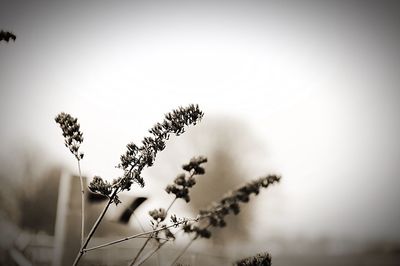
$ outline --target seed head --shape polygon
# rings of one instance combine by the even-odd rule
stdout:
[[[77,160],[83,159],[84,154],[79,152],[80,145],[83,141],[83,134],[80,130],[80,125],[77,120],[78,119],[71,116],[72,115],[62,112],[55,117],[56,124],[57,122],[62,130],[62,134],[65,140],[65,145],[71,152],[75,156]]]

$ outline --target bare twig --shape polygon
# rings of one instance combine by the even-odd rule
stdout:
[[[158,243],[158,245],[155,250],[152,251],[145,255],[144,258],[137,264],[133,266],[135,266],[143,264],[143,263],[158,251],[165,245],[167,241],[165,241],[161,243]],[[175,235],[184,229],[182,228],[181,228],[174,233],[173,234]]]
[[[134,258],[130,264],[130,266],[133,266],[139,257],[141,253],[142,253],[144,249],[147,245],[152,237],[150,236],[144,243]],[[167,208],[165,215],[165,218],[168,214],[168,212],[175,202],[177,198],[176,196]],[[158,228],[160,223],[158,222],[157,221],[156,229]]]
[[[199,220],[199,218],[196,218],[192,219],[186,219],[181,221],[177,221],[177,222],[172,224],[165,227],[154,230],[148,231],[130,236],[126,237],[116,240],[99,245],[94,247],[88,248],[84,248],[82,251],[83,253],[101,248],[109,246],[123,242],[128,240],[155,233],[172,227],[175,227],[180,224],[187,222],[195,222]]]
[[[168,213],[168,212],[171,208],[177,199],[177,198],[176,196],[167,208],[166,211],[166,217]]]

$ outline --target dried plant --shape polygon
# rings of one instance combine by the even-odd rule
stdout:
[[[83,134],[80,130],[80,125],[77,119],[73,117],[69,114],[63,113],[58,114],[55,119],[56,123],[58,123],[62,130],[62,134],[65,141],[65,145],[75,157],[77,161],[78,165],[78,170],[80,179],[81,191],[81,246],[84,242],[85,228],[85,201],[83,179],[81,174],[81,170],[80,161],[83,159],[84,155],[83,153],[79,151],[81,143],[83,142]]]
[[[271,264],[271,256],[267,253],[261,253],[254,256],[248,257],[240,260],[235,263],[234,262],[234,266],[270,266]]]
[[[117,194],[130,189],[133,184],[137,184],[141,187],[145,186],[145,181],[142,175],[144,168],[153,166],[157,153],[165,149],[167,141],[172,133],[177,136],[185,132],[185,126],[195,125],[202,119],[203,113],[196,104],[186,107],[181,107],[166,114],[163,123],[158,123],[149,130],[151,136],[145,137],[139,146],[133,143],[128,143],[126,152],[120,156],[120,162],[117,166],[123,173],[111,182],[95,176],[89,184],[89,190],[107,197],[108,201],[88,234],[85,237],[84,224],[84,192],[80,166],[80,162],[83,158],[83,153],[80,152],[80,146],[83,141],[83,136],[77,119],[66,113],[60,113],[55,120],[61,127],[66,146],[77,160],[82,192],[82,220],[81,247],[73,265],[77,265],[85,253],[133,239],[140,238],[146,238],[145,242],[132,259],[130,265],[141,265],[154,254],[158,252],[164,245],[175,240],[177,231],[183,231],[193,237],[171,264],[175,264],[188,248],[192,242],[198,238],[211,238],[210,227],[226,227],[225,216],[232,213],[237,215],[240,211],[240,204],[248,202],[251,194],[258,195],[261,188],[265,188],[274,183],[279,182],[280,177],[271,175],[252,181],[224,196],[219,202],[212,205],[208,208],[200,211],[196,218],[178,217],[174,214],[169,214],[174,203],[179,199],[190,202],[190,189],[197,184],[196,177],[205,174],[205,170],[203,164],[207,162],[207,158],[203,156],[195,157],[181,167],[185,172],[178,175],[171,184],[166,187],[165,192],[175,197],[166,208],[159,208],[149,211],[151,226],[151,230],[92,247],[87,247],[109,207],[112,203],[117,204],[121,202]],[[142,254],[146,246],[151,241],[155,241],[155,247],[146,254]]]
[[[14,42],[16,39],[16,35],[11,32],[1,30],[0,33],[0,41],[5,40],[3,41],[9,42],[11,38]]]
[[[198,223],[186,223],[183,227],[184,232],[188,234],[193,235],[190,241],[184,249],[180,252],[171,265],[178,261],[180,257],[184,254],[191,244],[198,238],[209,238],[212,236],[211,227],[221,228],[227,225],[224,218],[228,215],[233,213],[235,215],[239,214],[240,210],[240,203],[248,203],[250,199],[251,194],[258,195],[261,188],[265,188],[274,183],[280,181],[280,176],[274,175],[270,175],[251,181],[245,184],[237,189],[226,194],[219,202],[214,202],[209,208],[200,211],[198,216],[203,223],[199,225]]]

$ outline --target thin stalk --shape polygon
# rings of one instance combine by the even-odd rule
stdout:
[[[170,265],[172,266],[180,259],[190,246],[198,237],[198,235],[195,236],[195,237],[191,239],[191,240],[179,254]]]
[[[161,228],[154,230],[149,231],[137,234],[123,238],[109,242],[93,247],[89,248],[86,248],[82,250],[83,253],[101,248],[109,246],[122,242],[127,241],[131,239],[138,238],[138,237],[154,233],[164,230],[168,228],[174,227],[184,222],[182,221],[183,222],[178,222],[165,227],[166,228]],[[196,221],[199,219],[195,218],[197,219],[187,220],[190,221]]]
[[[85,200],[84,189],[83,178],[81,172],[80,159],[77,159],[78,165],[79,176],[80,180],[81,192],[81,245],[82,247],[84,243],[85,231]]]
[[[161,243],[160,242],[156,249],[144,256],[144,258],[137,264],[140,265],[146,261],[148,259],[155,253],[162,248],[167,241],[169,241],[168,238],[167,240]],[[182,228],[180,229],[173,234],[175,235],[184,229],[182,229]],[[135,264],[134,266],[136,266]]]
[[[162,246],[168,242],[169,241],[165,241],[161,243],[152,251],[151,251],[145,255],[143,259],[138,263],[133,266],[137,266],[141,265],[156,253]]]
[[[79,262],[85,252],[84,250],[85,250],[89,242],[97,229],[97,228],[104,217],[104,216],[112,202],[114,198],[117,194],[119,189],[120,188],[116,187],[113,193],[110,197],[109,200],[93,226],[92,227],[88,235],[88,236],[81,246],[80,250],[75,259],[73,266],[76,266]],[[135,163],[134,165],[132,165],[129,171],[129,173],[131,172],[136,165]],[[121,178],[114,186],[116,186],[120,184],[122,180]],[[83,188],[83,181],[82,183],[81,182]],[[78,161],[79,163],[79,158]]]
[[[138,223],[140,227],[142,232],[145,232],[145,230],[142,224],[139,219],[136,215],[134,211],[133,213],[133,216],[136,220]]]
[[[149,242],[151,238],[150,236],[144,243],[134,258],[130,264],[130,266],[133,266],[139,257],[142,252]],[[175,202],[177,198],[176,196],[167,208],[165,216],[167,216],[170,209]],[[159,224],[157,221],[157,224],[156,229],[158,229]]]
[[[98,227],[103,218],[104,218],[105,214],[107,211],[112,202],[118,191],[118,189],[116,189],[110,197],[109,200],[93,226],[90,231],[86,239],[81,247],[79,252],[76,257],[74,262],[73,265],[74,266],[78,265],[79,262],[85,252],[85,248],[86,248],[88,244]]]
[[[177,199],[177,197],[174,198],[174,199],[167,208],[166,211],[166,215],[167,215],[169,210],[170,210],[172,206],[175,202]]]
[[[133,260],[130,264],[130,266],[133,266],[138,258],[139,258],[140,255],[150,240],[152,238],[150,237],[149,236],[142,246],[138,252]]]

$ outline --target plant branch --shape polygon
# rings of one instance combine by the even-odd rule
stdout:
[[[93,226],[90,231],[79,252],[76,257],[74,262],[73,265],[74,266],[78,265],[79,262],[82,256],[85,252],[85,248],[86,248],[88,244],[98,227],[108,209],[112,202],[118,191],[118,189],[116,189],[113,193],[109,199],[109,200]]]
[[[120,243],[121,242],[127,241],[131,239],[137,238],[141,236],[148,235],[154,233],[173,227],[175,227],[180,224],[191,221],[194,222],[199,220],[199,218],[194,218],[196,219],[188,219],[174,223],[165,227],[154,230],[148,231],[141,233],[133,235],[116,240],[99,245],[94,247],[88,248],[83,249],[83,253],[101,248],[109,246]]]
[[[158,251],[162,248],[167,241],[165,241],[163,242],[158,244],[157,248],[154,251],[150,252],[146,255],[144,257],[137,265],[141,265],[143,263]],[[182,228],[181,228],[175,232],[174,235],[175,235],[184,229]],[[168,238],[167,240],[169,241]],[[136,266],[135,264],[134,266]]]
[[[133,260],[130,264],[130,266],[133,266],[139,257],[140,255],[143,251],[146,246],[152,237],[151,236],[147,238],[147,239],[142,246],[138,252]]]
[[[168,213],[168,212],[171,208],[173,204],[174,204],[177,199],[177,197],[174,198],[174,199],[167,208],[166,211],[166,217]]]
[[[140,249],[131,263],[130,266],[133,266],[139,257],[141,253],[142,253],[144,249],[147,245],[152,237],[150,236],[144,243]],[[176,196],[171,203],[169,205],[165,213],[165,217],[167,216],[168,212],[172,206],[175,202],[177,198]],[[156,227],[157,230],[160,224],[158,221]]]
[[[168,240],[161,243],[152,251],[151,251],[145,255],[143,259],[138,263],[132,266],[137,266],[141,265],[157,252],[162,246],[168,242],[168,241]]]

